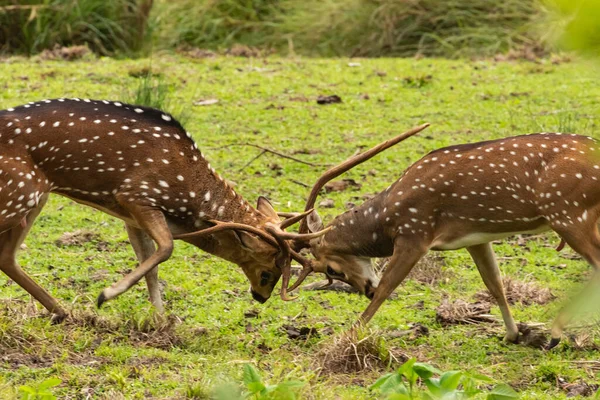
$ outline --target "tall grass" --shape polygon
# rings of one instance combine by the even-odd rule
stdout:
[[[96,53],[113,55],[118,53],[139,51],[145,42],[147,21],[152,4],[152,0],[6,0],[0,3],[0,51],[8,51],[26,54],[33,54],[56,46],[87,45]]]
[[[408,56],[419,54],[430,56],[484,56],[507,50],[515,46],[535,43],[530,27],[541,11],[534,0],[319,0],[309,0],[301,2],[287,0],[287,14],[281,26],[299,52],[312,54],[370,56]]]
[[[279,0],[181,0],[171,5],[165,2],[157,2],[156,19],[159,24],[159,44],[170,46],[185,44],[199,47],[216,49],[230,46],[235,43],[276,49],[284,53],[291,52],[306,55],[335,56],[411,56],[417,54],[436,56],[490,55],[517,46],[536,42],[530,25],[542,13],[535,0]]]
[[[175,47],[184,44],[204,48],[226,48],[238,43],[254,46],[266,46],[274,44],[274,40],[278,34],[278,21],[281,17],[283,12],[280,0],[182,0],[175,2],[163,1],[158,1],[153,13],[157,34],[155,43],[160,47]]]
[[[125,102],[132,104],[156,108],[170,113],[184,126],[191,116],[191,112],[190,108],[187,104],[175,101],[173,94],[173,88],[168,85],[163,79],[161,74],[157,73],[153,73],[151,67],[140,71],[132,76],[135,80],[133,85],[126,87],[120,98]]]
[[[55,45],[86,44],[94,51],[102,54],[129,53],[137,51],[150,41],[149,30],[154,48],[169,49],[188,46],[220,50],[238,44],[312,56],[411,56],[417,54],[429,56],[487,56],[521,45],[534,44],[537,40],[531,25],[542,14],[536,0],[213,0],[38,0],[6,0],[10,4],[0,7],[0,41],[4,48],[30,54]]]

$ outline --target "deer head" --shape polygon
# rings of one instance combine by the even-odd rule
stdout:
[[[295,241],[292,246],[297,250],[308,246],[315,259],[303,265],[303,269],[299,277],[289,291],[296,289],[311,272],[322,272],[330,279],[340,280],[350,284],[369,297],[372,297],[374,292],[378,285],[379,280],[371,265],[370,257],[348,253],[340,252],[335,246],[331,246],[328,238],[337,237],[337,233],[334,229],[324,233],[322,220],[316,211],[312,211],[306,219],[302,221],[299,230],[300,234],[321,232],[322,234],[308,241]],[[365,152],[352,157],[344,162],[326,171],[317,181],[310,192],[305,209],[307,211],[313,208],[320,191],[326,183],[357,165],[368,160],[386,149],[418,133],[427,128],[430,124],[425,124],[413,128],[394,138],[386,141]],[[332,229],[331,225],[326,229]]]
[[[249,225],[211,220],[212,227],[194,232],[177,235],[173,238],[184,240],[199,247],[206,247],[206,243],[202,241],[209,237],[214,241],[212,253],[239,265],[250,282],[252,298],[263,304],[270,296],[280,277],[284,274],[284,279],[280,294],[282,299],[286,301],[291,299],[287,295],[291,263],[291,257],[302,265],[309,266],[309,261],[290,248],[287,240],[292,239],[296,241],[308,241],[326,233],[328,229],[307,234],[296,234],[283,231],[307,216],[313,210],[300,214],[295,214],[282,221],[268,200],[261,196],[257,203],[257,210],[267,217],[262,229]]]

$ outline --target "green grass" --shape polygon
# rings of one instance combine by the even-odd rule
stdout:
[[[598,122],[598,71],[581,62],[554,65],[550,63],[392,59],[353,60],[358,66],[348,66],[348,60],[216,58],[197,60],[165,55],[152,60],[85,62],[40,62],[15,58],[2,64],[1,109],[42,98],[66,96],[119,99],[127,87],[134,93],[140,82],[129,74],[151,64],[168,89],[169,107],[191,109],[186,126],[212,164],[250,201],[266,194],[280,211],[300,211],[308,190],[290,180],[311,184],[321,170],[267,154],[239,170],[261,151],[252,147],[221,147],[241,141],[263,145],[315,163],[334,163],[419,123],[430,122],[432,127],[346,175],[363,185],[360,190],[329,194],[336,208],[319,210],[326,222],[345,209],[345,202],[360,202],[359,196],[379,192],[395,180],[408,165],[432,149],[447,145],[539,131],[567,130],[594,136]],[[298,301],[285,303],[275,297],[262,306],[251,300],[246,279],[237,267],[179,242],[172,258],[159,267],[171,325],[153,318],[143,283],[96,311],[94,297],[136,264],[122,222],[60,197],[53,197],[37,222],[19,258],[26,270],[76,315],[74,321],[52,326],[42,307],[0,273],[0,397],[10,399],[19,385],[34,386],[52,376],[63,381],[54,391],[61,398],[103,398],[166,399],[204,396],[204,389],[232,380],[240,381],[244,362],[254,363],[268,382],[295,380],[308,382],[299,393],[306,399],[360,399],[370,397],[367,389],[384,371],[367,371],[352,376],[318,375],[316,353],[336,335],[348,329],[368,303],[364,297],[328,292],[301,292]],[[466,251],[437,253],[444,258],[444,279],[430,286],[410,279],[397,290],[398,298],[387,301],[370,324],[384,335],[417,322],[429,328],[429,336],[415,339],[385,337],[385,345],[444,370],[458,369],[487,375],[512,385],[527,399],[566,399],[566,391],[559,388],[556,380],[595,382],[598,352],[589,347],[580,349],[568,339],[552,352],[501,343],[504,329],[501,323],[442,327],[435,321],[435,310],[444,297],[469,300],[484,287]],[[495,246],[504,273],[518,280],[534,280],[559,296],[550,305],[512,306],[517,321],[549,323],[572,293],[581,287],[591,269],[582,261],[568,257],[570,251],[554,252],[557,236],[550,234],[528,240],[523,247],[510,240]],[[63,233],[85,228],[98,234],[100,241],[72,247],[56,247],[55,242]],[[305,341],[290,340],[281,327],[288,324],[315,327],[322,336]],[[338,94],[344,102],[320,107],[315,100],[320,95]],[[216,105],[193,107],[194,100],[218,98]],[[248,310],[258,310],[256,319],[243,316]],[[423,300],[423,310],[413,306]],[[592,342],[600,344],[598,333]]]

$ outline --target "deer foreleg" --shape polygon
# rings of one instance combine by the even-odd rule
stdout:
[[[160,211],[150,208],[130,206],[130,212],[140,227],[157,243],[157,249],[133,271],[118,282],[107,288],[102,291],[97,300],[97,304],[99,308],[105,301],[112,299],[125,292],[162,262],[166,261],[171,256],[173,249],[173,239],[164,216]]]
[[[427,248],[421,243],[415,243],[407,238],[401,237],[395,240],[394,248],[394,252],[386,269],[381,279],[371,302],[361,316],[358,323],[367,324],[382,304],[402,282],[416,264],[427,252]]]
[[[47,310],[53,314],[52,319],[53,322],[60,322],[66,317],[67,313],[50,294],[23,271],[16,261],[16,254],[21,244],[24,240],[39,213],[45,204],[48,196],[44,194],[40,199],[37,206],[30,211],[26,217],[21,220],[22,221],[12,228],[3,232],[0,236],[0,269],[15,282],[24,289],[44,306]]]
[[[486,243],[467,247],[467,249],[473,259],[484,282],[487,288],[497,302],[499,306],[506,328],[507,332],[505,336],[506,341],[514,343],[518,342],[518,328],[511,314],[508,303],[506,299],[500,272],[492,247],[490,243]]]
[[[129,239],[138,260],[140,264],[152,256],[155,251],[154,243],[150,237],[144,231],[127,224],[126,227]],[[145,276],[146,283],[149,291],[150,301],[159,313],[164,313],[164,308],[161,296],[160,287],[158,281],[158,266],[149,271]]]

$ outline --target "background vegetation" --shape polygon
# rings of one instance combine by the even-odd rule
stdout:
[[[98,54],[134,55],[153,50],[179,48],[188,46],[216,50],[225,50],[241,45],[257,48],[264,52],[276,51],[285,54],[329,56],[472,56],[481,57],[524,47],[542,53],[546,44],[540,41],[536,26],[547,14],[537,0],[220,0],[113,0],[3,0],[0,4],[0,51],[31,55],[58,46],[85,45]]]

